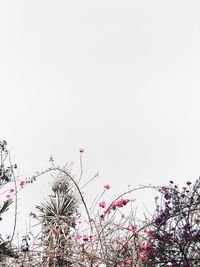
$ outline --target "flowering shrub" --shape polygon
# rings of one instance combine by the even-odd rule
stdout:
[[[7,149],[7,144],[5,140],[1,141],[0,142],[0,193],[1,197],[0,202],[0,221],[2,221],[3,215],[9,208],[13,201],[14,195],[15,197],[15,205],[17,211],[16,200],[17,182],[15,178],[15,174],[14,172],[16,168],[17,170],[17,166],[16,164],[12,164],[10,155]],[[0,233],[0,258],[4,255],[9,256],[16,257],[16,255],[13,250],[12,247],[12,241],[15,233],[16,219],[16,215],[17,217],[16,213],[14,216],[14,220],[13,231],[10,236],[6,241],[3,238]],[[8,188],[8,185],[12,183],[15,187]]]
[[[193,185],[189,181],[181,189],[171,180],[167,186],[159,187],[148,187],[143,186],[131,189],[111,201],[106,200],[106,195],[111,186],[107,183],[102,186],[102,192],[89,209],[82,190],[87,184],[95,179],[96,175],[82,186],[82,160],[85,149],[79,148],[81,167],[80,176],[77,180],[72,176],[70,164],[60,167],[55,165],[52,157],[50,161],[51,165],[48,169],[29,178],[14,182],[17,186],[8,188],[5,211],[12,201],[13,196],[17,194],[26,184],[32,182],[45,173],[56,172],[57,176],[52,186],[52,194],[47,201],[36,207],[39,212],[31,212],[30,217],[40,223],[42,231],[34,236],[32,232],[23,236],[21,246],[15,250],[18,258],[11,261],[15,267],[37,266],[112,267],[123,267],[127,266],[138,267],[151,267],[160,266],[182,267],[199,266],[200,258],[200,178]],[[136,190],[143,190],[147,188],[156,189],[160,196],[156,198],[156,208],[152,217],[147,217],[143,220],[137,218],[133,207],[135,203],[132,196]],[[8,168],[2,165],[0,171],[1,187],[13,179],[12,169],[16,167],[12,165]],[[0,143],[4,149],[6,144]]]
[[[13,182],[14,178],[13,176],[14,170],[15,168],[16,170],[17,166],[16,164],[11,164],[10,158],[9,157],[9,153],[7,149],[7,144],[5,140],[1,141],[0,142],[0,186],[0,190],[1,190],[11,182]],[[0,204],[0,220],[2,220],[2,216],[4,212],[6,212],[13,201],[12,198],[13,194],[15,190],[14,188],[10,188],[10,189],[3,191],[6,193],[3,193],[4,197],[4,199]]]
[[[179,189],[177,185],[175,185],[173,181],[170,181],[169,186],[161,188],[160,190],[162,197],[161,205],[157,205],[156,211],[151,226],[151,232],[146,232],[150,237],[150,243],[152,244],[152,248],[148,252],[148,266],[166,266],[166,264],[172,264],[169,266],[197,266],[200,261],[200,179],[198,179],[193,186],[188,182],[183,188]]]

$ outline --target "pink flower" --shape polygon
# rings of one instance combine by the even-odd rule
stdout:
[[[99,205],[101,208],[105,208],[106,206],[106,205],[105,201],[103,201],[99,203]]]
[[[117,239],[116,242],[117,244],[121,244],[121,243],[120,239]]]
[[[26,184],[25,183],[24,181],[20,181],[20,187],[22,187]]]
[[[155,234],[155,231],[151,230],[147,230],[145,228],[144,232],[148,235],[146,236],[151,237]]]
[[[115,208],[118,207],[120,208],[126,205],[129,201],[129,199],[121,199],[119,200],[118,200],[112,203],[111,205],[113,210],[117,209]]]
[[[12,187],[9,191],[9,193],[13,193],[15,191]]]
[[[127,259],[124,261],[125,265],[131,265],[132,263],[132,259]]]
[[[109,184],[105,184],[107,185],[104,185],[104,188],[108,190],[110,189],[110,185]]]
[[[145,261],[149,258],[148,257],[146,253],[145,252],[141,252],[139,255],[142,260]]]
[[[85,149],[84,148],[80,148],[79,151],[80,153],[84,153]]]
[[[129,202],[129,199],[123,199],[121,200],[124,206]]]
[[[147,251],[152,249],[152,245],[147,243],[142,244],[142,248],[141,246],[142,249]]]
[[[128,226],[127,230],[129,230],[133,232],[136,232],[137,230],[137,226],[133,225],[129,226]]]

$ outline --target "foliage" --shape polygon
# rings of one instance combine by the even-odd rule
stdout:
[[[51,157],[51,167],[19,183],[19,188],[23,188],[26,183],[32,183],[45,173],[57,173],[52,185],[52,192],[44,202],[37,206],[37,213],[30,213],[33,219],[39,221],[42,231],[32,237],[32,243],[29,235],[24,235],[21,246],[17,248],[17,258],[6,264],[17,267],[36,266],[101,267],[123,267],[127,266],[138,267],[168,266],[175,267],[199,267],[200,258],[200,178],[193,185],[189,181],[181,189],[171,180],[167,186],[160,187],[148,186],[142,186],[130,189],[111,201],[106,201],[106,194],[112,187],[108,184],[102,185],[102,193],[94,201],[92,207],[88,208],[82,189],[97,178],[97,174],[83,185],[81,185],[83,171],[82,166],[82,156],[86,149],[80,148],[80,177],[76,180],[71,174],[70,164],[63,167],[55,166],[53,159]],[[155,211],[152,216],[145,215],[144,219],[137,218],[135,202],[133,198],[135,191],[150,189],[157,191],[159,195],[156,199]],[[3,160],[1,167],[1,186],[14,178],[13,172],[14,164],[7,168]],[[0,214],[6,211],[12,202],[12,197],[1,204]],[[5,143],[1,143],[1,151],[5,153]],[[15,188],[15,196],[20,192]]]
[[[18,168],[16,164],[12,164],[10,155],[7,149],[7,143],[4,139],[3,141],[0,141],[0,188],[1,196],[3,193],[3,189],[10,183],[14,183],[16,188],[16,184],[14,170]],[[15,221],[14,223],[13,232],[11,238],[5,241],[3,239],[1,235],[0,242],[0,256],[1,258],[6,256],[13,257],[17,258],[17,254],[13,251],[13,248],[11,244],[13,236],[14,236],[15,228]],[[9,190],[4,191],[9,193],[3,197],[5,198],[2,200],[1,198],[0,203],[0,221],[2,221],[2,216],[9,208],[13,201],[12,197],[14,196],[13,194],[15,190],[12,188],[9,189]]]
[[[173,181],[170,181],[169,186],[161,189],[162,200],[161,205],[157,205],[157,210],[155,214],[155,218],[151,225],[154,233],[151,238],[149,245],[148,255],[149,257],[148,266],[165,266],[169,264],[174,267],[183,266],[187,267],[192,266],[197,266],[200,261],[200,179],[198,179],[192,187],[190,181],[179,191],[177,184],[176,186]]]
[[[56,263],[68,266],[72,266],[68,260],[69,256],[72,256],[72,249],[70,252],[70,234],[71,230],[75,228],[76,222],[76,218],[78,214],[77,208],[78,208],[77,202],[77,198],[70,184],[69,178],[61,172],[54,181],[52,188],[53,194],[49,196],[49,200],[47,200],[36,208],[40,211],[39,219],[42,224],[42,235],[45,252],[45,256],[43,259],[43,263],[49,266],[53,265],[56,261]],[[59,257],[60,254],[65,254],[65,257]]]

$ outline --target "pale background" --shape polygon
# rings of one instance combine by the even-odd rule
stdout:
[[[56,162],[63,165],[66,161],[74,161],[74,176],[79,175],[79,147],[84,147],[84,180],[90,179],[98,170],[101,176],[88,188],[86,197],[89,201],[107,183],[111,183],[113,195],[126,190],[129,185],[149,184],[162,185],[174,178],[180,186],[188,180],[196,181],[200,173],[200,30],[200,1],[152,0],[137,1],[119,0],[84,0],[63,1],[39,0],[32,1],[0,1],[0,138],[7,140],[14,160],[18,163],[20,175],[22,179],[48,166],[49,155],[54,155]],[[25,187],[20,195],[18,227],[21,232],[25,231],[25,221],[30,211],[46,196],[51,179],[48,175],[33,185]],[[9,221],[4,219],[0,226],[0,232],[8,232],[12,227],[12,216],[8,212]],[[139,195],[138,199],[150,205],[149,199],[153,199],[149,191]]]

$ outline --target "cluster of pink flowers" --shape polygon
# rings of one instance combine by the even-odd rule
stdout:
[[[149,230],[145,229],[144,232],[146,233],[148,237],[152,237],[155,233],[155,231],[151,230]]]
[[[141,245],[141,249],[145,251],[148,251],[153,249],[152,244],[148,243],[144,243]]]
[[[10,198],[12,193],[16,192],[15,191],[14,188],[10,188],[9,191],[9,192],[6,196],[6,198]],[[25,183],[25,181],[20,181],[19,185],[22,189],[24,187]]]
[[[121,208],[127,205],[127,203],[131,200],[127,199],[123,199],[122,197],[122,199],[115,201],[111,203],[110,208],[114,210],[118,207],[119,208]]]
[[[155,253],[155,251],[152,244],[147,241],[148,242],[139,243],[138,246],[140,250],[139,256],[140,260],[145,261],[147,261],[149,257],[149,254]],[[149,230],[145,231],[148,236],[151,237],[154,233],[154,231],[147,231]]]
[[[10,193],[6,195],[6,198],[10,198],[12,193],[14,193],[15,190],[12,188],[10,188],[9,192]]]
[[[134,234],[137,230],[137,226],[133,225],[131,225],[127,227],[127,230],[132,231]]]
[[[123,198],[119,200],[117,200],[111,203],[109,207],[108,206],[107,210],[105,210],[103,215],[101,215],[101,219],[105,219],[104,218],[106,214],[110,214],[112,210],[116,210],[116,208],[121,208],[127,205],[127,203],[131,200],[127,199],[123,199]],[[103,201],[99,203],[99,205],[101,208],[105,208],[106,206],[106,205],[105,201]]]

